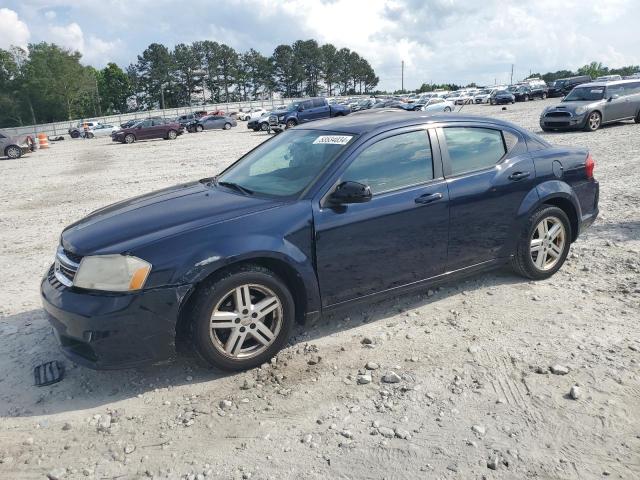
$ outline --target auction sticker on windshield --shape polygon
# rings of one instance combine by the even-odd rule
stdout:
[[[354,137],[350,136],[328,135],[323,136],[319,136],[312,144],[326,144],[341,145],[345,145]]]

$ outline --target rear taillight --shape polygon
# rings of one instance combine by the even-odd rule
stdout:
[[[590,153],[587,156],[585,164],[585,172],[588,179],[589,179],[593,178],[593,174],[595,166],[595,162],[592,157]]]

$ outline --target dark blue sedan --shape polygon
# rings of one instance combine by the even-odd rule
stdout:
[[[587,149],[553,146],[526,130],[499,120],[462,115],[373,110],[367,113],[292,128],[258,146],[217,176],[151,193],[98,210],[63,231],[56,258],[41,284],[42,299],[64,352],[76,362],[95,368],[120,368],[167,359],[184,340],[190,341],[201,356],[216,367],[234,370],[252,368],[268,360],[286,344],[293,325],[339,307],[413,289],[423,289],[442,281],[508,264],[519,274],[533,280],[549,278],[563,265],[572,242],[598,216],[598,182],[593,178],[594,162]]]

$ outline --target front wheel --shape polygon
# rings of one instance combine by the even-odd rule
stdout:
[[[260,125],[260,130],[263,131],[268,131],[269,129],[269,124],[265,122]]]
[[[296,126],[296,122],[293,120],[288,120],[286,123],[286,128],[292,128]]]
[[[444,112],[451,112],[451,108],[447,106],[447,107],[444,108]]]
[[[198,125],[195,127],[195,131],[198,132],[198,133],[203,131],[204,127],[202,125]]]
[[[556,206],[543,205],[530,216],[522,232],[516,248],[516,252],[511,261],[511,265],[515,272],[525,277],[535,280],[542,280],[550,277],[558,271],[565,261],[569,251],[571,238],[571,225],[565,212]]]
[[[71,138],[76,139],[80,137],[80,133],[77,131],[72,131],[70,134]]]
[[[170,140],[175,140],[177,137],[177,132],[174,130],[170,130],[167,135],[167,138]]]
[[[127,134],[124,138],[124,142],[128,144],[131,144],[135,142],[135,136],[132,134]]]
[[[247,265],[225,273],[202,286],[197,293],[193,310],[192,339],[198,353],[211,365],[226,370],[244,370],[256,367],[272,358],[287,343],[295,318],[295,304],[292,296],[285,283],[271,271],[256,265]]]
[[[637,123],[640,123],[640,111],[638,111],[637,115],[636,115],[634,120],[636,124]]]
[[[589,132],[593,132],[599,129],[601,125],[602,118],[600,113],[596,111],[590,113],[587,119],[584,129]]]
[[[232,125],[231,124],[227,122],[228,123],[225,123],[223,128],[225,129],[223,130],[227,130],[231,129]]]

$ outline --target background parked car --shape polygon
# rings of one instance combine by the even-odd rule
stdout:
[[[227,130],[238,125],[237,124],[236,120],[228,116],[216,115],[208,115],[188,124],[186,127],[187,131],[194,133],[204,131],[202,130],[222,129]]]
[[[290,104],[286,113],[278,114],[278,123],[284,125],[288,128],[301,124],[323,119],[339,116],[343,116],[351,113],[350,107],[338,104],[330,105],[326,99],[321,97],[308,99],[300,102]]]
[[[528,101],[537,98],[543,99],[547,98],[548,87],[546,85],[538,84],[533,85],[527,84],[517,84],[508,88],[514,96],[516,101]]]
[[[440,98],[434,97],[429,99],[426,104],[422,106],[421,111],[437,112],[450,112],[455,109],[455,105],[451,102],[447,100]]]
[[[481,90],[474,95],[473,100],[474,103],[477,104],[489,103],[491,94],[493,91],[497,89],[498,88],[487,88]]]
[[[488,102],[492,105],[511,104],[515,103],[515,97],[509,90],[505,89],[500,89],[492,92],[490,96],[490,101]]]
[[[540,126],[544,131],[558,130],[583,129],[587,131],[597,131],[603,124],[633,119],[640,124],[640,80],[624,80],[611,82],[594,82],[580,85],[574,88],[559,104],[548,107],[543,111],[540,117]]]
[[[593,81],[590,76],[576,76],[566,78],[558,79],[552,83],[549,87],[548,92],[548,97],[559,97],[567,95],[572,89],[578,85],[586,83]]]
[[[98,123],[94,128],[90,129],[87,135],[88,138],[99,137],[111,136],[116,131],[120,130],[120,128],[112,125]]]
[[[71,138],[79,138],[84,134],[85,124],[89,130],[93,129],[100,122],[92,121],[86,121],[84,122],[80,122],[74,127],[68,128],[68,132]]]
[[[248,121],[255,118],[260,118],[263,114],[268,112],[263,108],[253,108],[246,111],[240,112],[237,117],[240,120]]]
[[[11,135],[5,132],[0,131],[0,154],[12,159],[16,159],[29,152],[35,150],[35,144],[30,136],[22,135]]]
[[[139,140],[145,140],[159,138],[173,140],[183,133],[183,127],[179,123],[162,119],[148,119],[140,122],[131,127],[120,130],[112,134],[112,140],[117,142],[126,143],[133,143]]]

